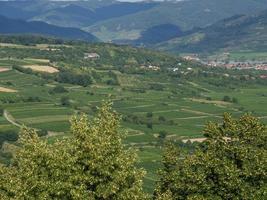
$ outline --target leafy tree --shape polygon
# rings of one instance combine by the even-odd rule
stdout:
[[[233,96],[232,101],[233,103],[237,104],[238,103],[238,99],[234,97]]]
[[[167,135],[167,132],[165,131],[160,131],[159,134],[158,138],[163,139],[165,139]]]
[[[237,120],[232,118],[229,114],[224,114],[223,124],[219,124],[210,122],[206,127],[203,134],[207,137],[206,141],[199,145],[197,149],[191,154],[184,153],[174,145],[168,145],[163,158],[163,168],[160,172],[161,178],[155,191],[155,199],[175,200],[180,199],[214,199],[218,200],[229,199],[267,199],[267,195],[266,191],[267,187],[267,137],[266,126],[260,122],[257,118],[247,114]]]
[[[151,112],[147,112],[146,115],[147,118],[152,118],[153,117],[153,113]]]
[[[65,106],[69,106],[70,104],[70,98],[66,96],[62,96],[60,100],[61,104],[61,105]]]
[[[17,140],[18,138],[18,131],[10,130],[0,130],[0,148],[5,141],[13,142]]]
[[[231,98],[228,96],[224,96],[222,100],[226,102],[231,102]]]
[[[19,139],[20,147],[15,156],[11,166],[0,166],[0,199],[50,199],[67,200],[78,199],[103,200],[107,199],[130,200],[139,200],[148,198],[142,190],[142,179],[144,175],[144,171],[135,167],[136,155],[131,149],[125,149],[122,140],[122,135],[119,131],[119,124],[120,118],[117,113],[112,111],[109,104],[106,103],[99,111],[97,117],[90,121],[84,114],[80,117],[74,117],[71,122],[71,137],[50,144],[46,140],[40,139],[35,131],[25,128],[22,129]]]
[[[4,112],[4,108],[0,105],[0,116],[3,116]]]
[[[160,122],[165,122],[166,120],[167,119],[163,116],[159,116],[158,119]]]
[[[49,91],[51,92],[49,93],[65,93],[69,91],[67,90],[63,87],[64,86],[58,85]]]
[[[147,128],[152,129],[153,129],[153,125],[152,122],[147,122],[146,126],[147,124]]]

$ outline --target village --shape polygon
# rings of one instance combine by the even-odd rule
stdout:
[[[192,61],[199,62],[205,65],[212,67],[221,67],[229,69],[248,69],[263,70],[267,70],[267,61],[246,61],[242,62],[232,61],[227,61],[219,60],[221,61],[215,60],[201,60],[198,56],[197,54],[195,54],[191,55],[183,56],[183,60],[184,59],[188,61]]]

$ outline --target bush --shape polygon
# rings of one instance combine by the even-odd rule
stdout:
[[[85,87],[93,83],[91,76],[87,74],[77,74],[73,72],[69,71],[60,72],[62,71],[60,71],[57,76],[56,79],[56,81],[63,83],[68,83],[73,84],[80,85]]]
[[[158,120],[161,122],[165,122],[166,120],[167,119],[163,116],[159,116]]]
[[[18,133],[16,131],[10,130],[6,130],[8,131],[0,131],[0,146],[2,146],[2,144],[6,141],[13,142],[17,140],[18,138]]]
[[[167,135],[167,132],[165,131],[160,131],[159,134],[158,138],[161,139],[165,139]]]
[[[0,116],[3,116],[4,112],[4,108],[0,107]]]
[[[66,106],[70,106],[70,101],[69,97],[65,96],[61,97],[61,98],[60,102],[61,100],[61,105]]]
[[[237,104],[238,103],[238,99],[234,97],[233,96],[232,101],[233,103]]]
[[[153,113],[152,112],[148,112],[146,115],[147,118],[152,118],[153,117]]]
[[[226,102],[231,102],[231,98],[228,96],[224,96],[222,100]]]
[[[58,85],[49,91],[51,92],[49,93],[64,93],[68,92],[63,86],[59,85]]]
[[[153,129],[153,125],[152,122],[147,122],[147,128],[152,129]]]

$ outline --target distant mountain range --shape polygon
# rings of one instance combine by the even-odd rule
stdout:
[[[267,9],[267,0],[187,0],[185,1],[167,1],[161,2],[149,9],[131,14],[120,17],[112,18],[100,21],[97,22],[83,29],[89,31],[105,41],[112,40],[136,40],[142,38],[142,33],[147,30],[160,25],[171,24],[179,27],[180,30],[187,31],[197,27],[203,28],[223,19],[239,14],[251,14]],[[154,35],[150,36],[154,38]]]
[[[91,41],[95,41],[96,37],[105,42],[113,42],[155,48],[166,51],[177,52],[208,52],[228,48],[248,48],[246,44],[249,44],[249,48],[265,48],[265,42],[261,41],[265,38],[265,25],[256,23],[264,17],[264,12],[267,8],[267,0],[200,0],[170,1],[151,1],[128,3],[130,2],[121,2],[114,0],[66,1],[30,0],[16,1],[0,1],[0,14],[6,18],[1,17],[1,22],[0,33],[32,33],[43,34],[73,39],[82,39]],[[242,42],[241,46],[238,42]]]
[[[27,22],[22,20],[10,19],[3,16],[0,16],[0,34],[37,34],[50,36],[69,39],[77,39],[89,41],[94,42],[99,40],[96,37],[89,33],[76,28],[72,28],[60,27],[54,25],[50,25],[44,22]]]
[[[227,19],[222,20],[212,25],[183,36],[181,37],[176,37],[172,39],[155,45],[154,48],[156,47],[161,50],[173,52],[197,52],[206,53],[223,50],[225,51],[232,50],[240,50],[263,51],[267,51],[267,10],[251,15],[237,15]]]
[[[267,9],[267,0],[197,0],[175,1],[169,1],[155,2],[151,1],[130,3],[111,0],[69,1],[58,1],[36,0],[27,0],[23,1],[0,1],[0,14],[9,18],[16,19],[22,19],[26,21],[41,21],[58,26],[79,28],[95,35],[103,41],[114,41],[137,40],[141,43],[146,43],[148,36],[152,38],[152,42],[157,41],[158,34],[165,25],[176,27],[178,31],[187,31],[197,27],[203,28],[223,19],[239,14],[251,14],[262,10]],[[177,36],[174,34],[165,32],[163,36],[169,39],[169,36]],[[169,28],[170,32],[173,32],[174,28]]]

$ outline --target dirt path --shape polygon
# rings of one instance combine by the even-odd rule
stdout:
[[[208,116],[198,116],[190,117],[176,118],[174,119],[181,120],[185,120],[196,119],[200,119],[207,118],[211,117],[210,115]],[[212,115],[212,117],[220,118],[222,118],[220,116]]]
[[[17,123],[14,117],[6,110],[4,110],[3,115],[6,120],[15,126],[20,128],[23,126],[21,124]]]
[[[22,125],[17,122],[16,121],[14,117],[6,110],[4,110],[3,115],[6,120],[15,126],[21,128],[24,126]],[[60,132],[48,131],[46,136],[44,137],[51,137],[55,136],[64,135],[64,132]],[[39,131],[41,129],[38,129],[34,128],[35,131]]]
[[[196,142],[202,142],[206,140],[208,138],[194,138],[192,139],[186,139],[182,140],[183,143],[187,143],[189,140],[191,143]]]
[[[204,112],[194,110],[182,108],[181,111],[183,111],[195,114],[202,115],[207,115],[212,116],[215,114],[212,114]]]

